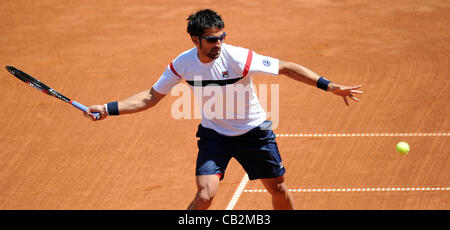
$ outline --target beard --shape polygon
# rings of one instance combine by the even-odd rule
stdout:
[[[219,48],[212,48],[210,52],[206,54],[209,58],[213,59],[217,59],[220,55],[221,49]]]
[[[204,46],[203,48],[201,42],[200,44],[200,49],[202,53],[206,56],[211,59],[216,59],[220,56],[221,50],[221,48],[216,48],[218,47],[212,48],[209,50],[204,50]]]
[[[220,48],[212,48],[209,52],[205,53],[204,53],[208,58],[213,59],[217,59],[220,55]]]

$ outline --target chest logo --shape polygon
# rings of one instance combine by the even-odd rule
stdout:
[[[228,71],[223,71],[222,74],[223,79],[224,78],[228,78],[229,76],[229,75]]]

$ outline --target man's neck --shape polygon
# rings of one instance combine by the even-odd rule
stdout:
[[[200,53],[197,49],[197,54],[198,58],[200,61],[201,62],[207,64],[205,63],[209,63],[213,61],[214,60],[206,56],[200,54]]]

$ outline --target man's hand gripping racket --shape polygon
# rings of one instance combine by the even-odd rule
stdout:
[[[43,83],[22,71],[17,69],[17,68],[10,66],[6,66],[6,70],[9,72],[17,78],[29,85],[48,95],[53,96],[61,100],[70,104],[76,108],[84,112],[93,118],[97,119],[97,120],[101,118],[101,113],[93,112],[94,113],[89,113],[87,107],[75,101],[70,99],[58,92]]]

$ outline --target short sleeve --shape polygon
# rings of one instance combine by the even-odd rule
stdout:
[[[153,89],[162,94],[168,94],[172,88],[176,85],[181,81],[181,77],[175,71],[171,62],[171,64],[167,66],[167,67],[157,82],[153,85]]]
[[[249,67],[249,72],[255,74],[264,74],[273,75],[275,76],[279,74],[279,60],[275,58],[270,57],[261,55],[254,52],[253,51],[251,59],[252,57],[251,63]]]

